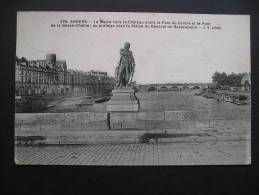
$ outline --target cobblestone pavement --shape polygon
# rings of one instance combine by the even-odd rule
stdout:
[[[17,164],[30,164],[34,165],[38,164],[43,165],[204,165],[237,164],[250,164],[250,140],[246,141],[219,141],[195,142],[173,143],[160,143],[138,144],[110,144],[88,145],[76,145],[48,146],[17,146],[16,149],[15,160]]]

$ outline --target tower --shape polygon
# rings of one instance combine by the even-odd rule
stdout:
[[[49,68],[50,66],[50,69],[55,69],[56,65],[56,54],[47,54],[46,57],[46,63]]]

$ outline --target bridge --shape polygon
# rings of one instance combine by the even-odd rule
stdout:
[[[185,91],[198,89],[209,88],[207,87],[213,84],[211,83],[167,83],[165,84],[149,84],[137,85],[136,87],[141,91]]]

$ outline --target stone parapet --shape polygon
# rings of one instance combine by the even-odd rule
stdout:
[[[15,113],[15,132],[28,131],[48,131],[52,130],[59,131],[65,130],[66,131],[80,130],[85,131],[98,130],[121,129],[195,129],[212,127],[214,125],[213,120],[213,116],[211,111],[163,111],[159,112],[121,112],[99,113],[90,112],[66,113]]]

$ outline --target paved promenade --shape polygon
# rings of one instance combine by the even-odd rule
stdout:
[[[171,143],[126,144],[108,144],[86,145],[71,145],[49,146],[16,146],[16,164],[49,165],[216,165],[239,164],[250,164],[250,140],[233,141],[229,140],[230,141],[213,141],[193,142]]]

